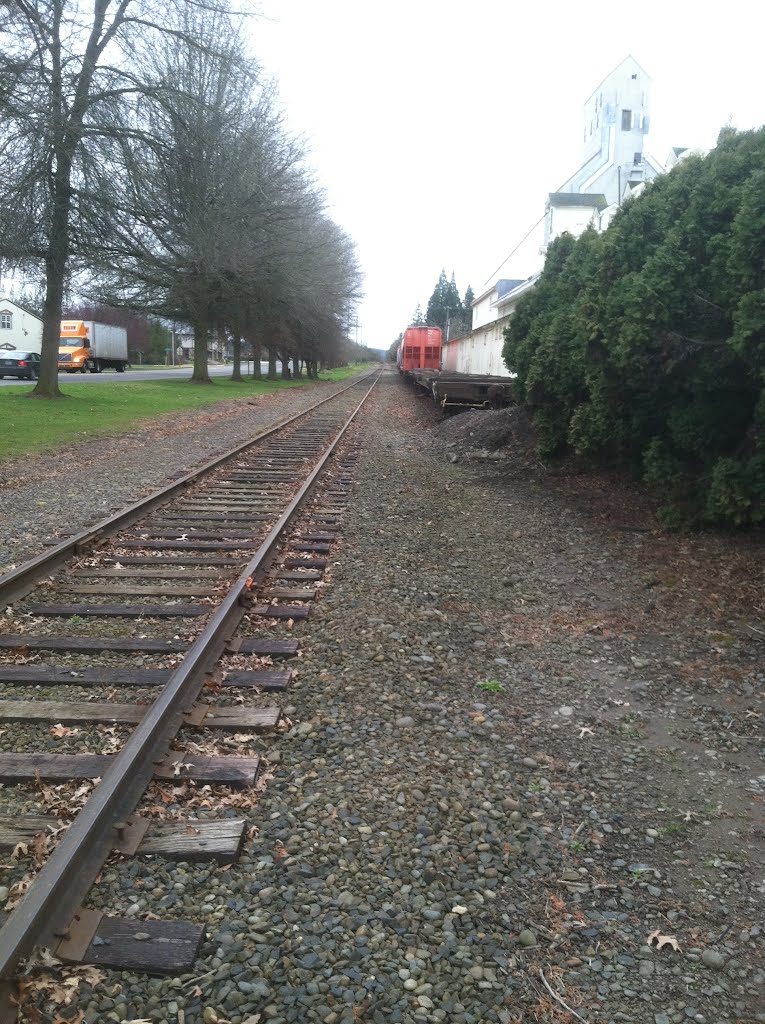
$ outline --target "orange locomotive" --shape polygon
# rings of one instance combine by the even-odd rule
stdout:
[[[397,364],[400,374],[415,369],[439,369],[440,365],[442,345],[442,331],[439,327],[413,326],[406,329],[397,353]]]

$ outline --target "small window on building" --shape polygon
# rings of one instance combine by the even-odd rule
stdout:
[[[0,311],[0,329],[12,329],[13,313],[7,310]]]
[[[632,80],[637,80],[637,74],[632,74],[631,77]]]
[[[638,166],[642,161],[642,152],[634,152],[633,163]]]
[[[624,109],[622,112],[622,118],[621,129],[624,131],[630,131],[632,127],[632,114],[631,110]]]

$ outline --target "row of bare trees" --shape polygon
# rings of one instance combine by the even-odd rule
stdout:
[[[323,196],[307,166],[304,145],[287,131],[272,82],[264,80],[244,41],[245,18],[228,10],[225,0],[93,0],[92,7],[75,0],[9,0],[0,7],[0,27],[5,45],[0,54],[0,108],[5,135],[0,140],[0,255],[7,264],[44,277],[45,297],[40,379],[35,394],[57,397],[57,354],[62,302],[68,282],[92,299],[192,324],[195,340],[194,381],[207,381],[207,342],[211,331],[227,331],[233,339],[235,376],[239,376],[242,340],[251,345],[257,366],[263,345],[271,358],[302,360],[314,375],[320,360],[331,358],[360,294],[360,274],[352,241],[327,215]]]

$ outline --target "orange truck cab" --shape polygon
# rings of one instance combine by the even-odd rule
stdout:
[[[123,373],[128,364],[127,335],[126,328],[89,321],[77,320],[62,320],[60,328],[58,370],[70,373],[81,372],[101,373],[103,369],[111,368]]]

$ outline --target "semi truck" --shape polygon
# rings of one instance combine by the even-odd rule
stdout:
[[[58,370],[70,373],[81,372],[101,373],[104,369],[112,368],[119,373],[123,373],[128,364],[127,331],[122,327],[81,320],[62,320],[60,328],[60,337],[58,363]]]

